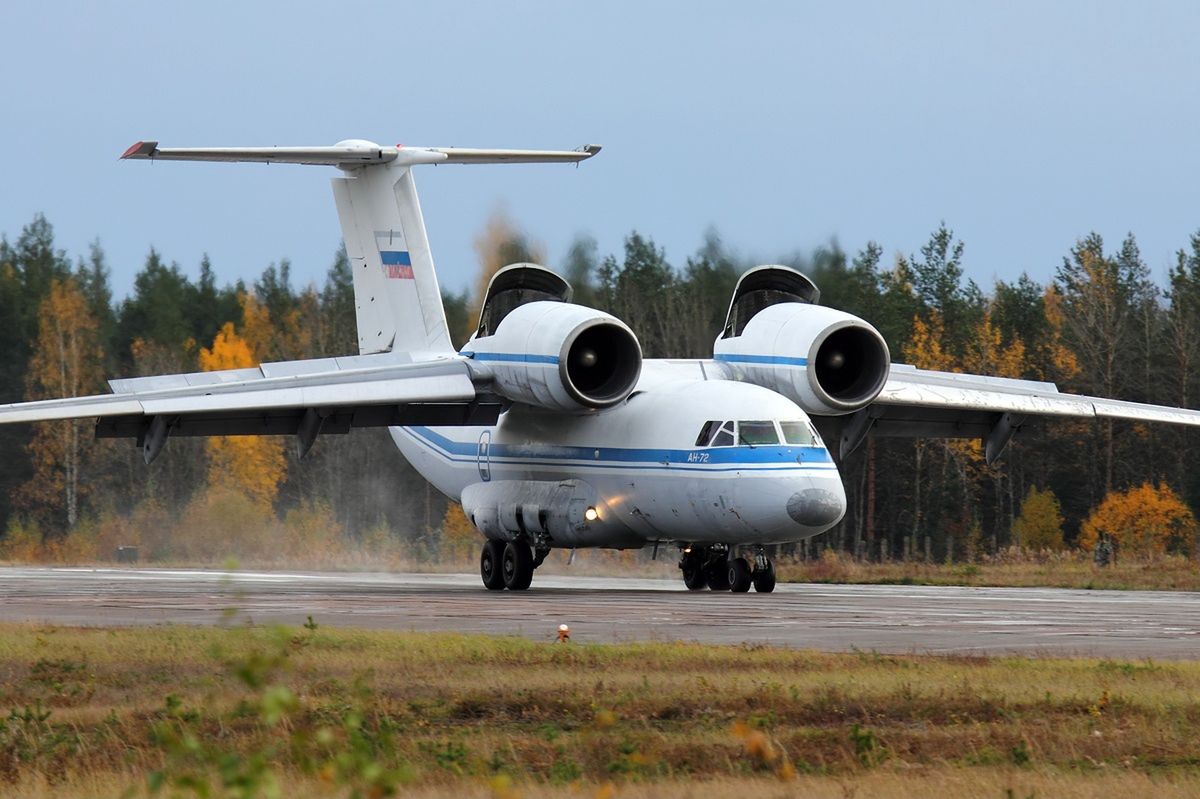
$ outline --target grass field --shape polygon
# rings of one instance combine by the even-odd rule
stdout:
[[[1200,664],[1082,660],[904,657],[688,644],[563,645],[474,636],[242,627],[232,620],[228,628],[69,629],[26,626],[0,626],[0,796],[330,796],[529,797],[922,796],[1200,796]]]
[[[1153,590],[1200,591],[1200,562],[1179,556],[1129,557],[1105,567],[1097,567],[1088,553],[1071,550],[1057,553],[1024,553],[1013,551],[985,557],[975,563],[927,563],[920,560],[880,562],[860,561],[830,552],[824,558],[805,560],[783,559],[778,565],[779,578],[784,581],[829,583],[1050,587],[1102,590]]]

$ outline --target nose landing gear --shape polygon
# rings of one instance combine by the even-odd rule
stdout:
[[[753,564],[744,557],[729,557],[733,554],[727,545],[689,546],[682,550],[679,564],[685,585],[690,591],[699,591],[706,587],[714,591],[748,592],[752,586],[756,592],[771,593],[777,585],[773,563],[761,549],[754,555]]]

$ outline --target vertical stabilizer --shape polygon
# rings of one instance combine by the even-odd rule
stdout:
[[[436,274],[410,167],[425,164],[576,163],[594,156],[602,148],[593,144],[574,151],[384,146],[362,139],[348,139],[331,146],[161,148],[156,141],[138,141],[123,154],[122,159],[218,162],[283,163],[338,167],[345,176],[333,179],[333,189],[353,274],[360,353],[398,352],[425,353],[453,352]]]
[[[411,171],[408,166],[380,165],[350,170],[346,177],[333,178],[332,185],[354,280],[359,348],[362,354],[392,351],[419,352],[444,352],[453,351],[431,253]]]

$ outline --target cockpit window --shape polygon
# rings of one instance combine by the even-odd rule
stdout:
[[[701,447],[708,446],[713,436],[721,425],[721,421],[706,421],[696,439],[695,447]]]
[[[733,446],[735,442],[734,431],[734,422],[727,420],[721,427],[712,440],[711,446],[720,447]]]
[[[747,445],[764,445],[779,444],[779,438],[773,421],[740,421],[738,427],[739,443]]]
[[[803,421],[781,421],[781,426],[785,442],[789,445],[798,446],[814,446],[818,444],[814,432],[808,423]]]

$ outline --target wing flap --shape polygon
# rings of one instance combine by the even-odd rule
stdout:
[[[964,413],[1008,413],[1025,416],[1046,416],[1119,419],[1200,426],[1200,411],[1063,393],[1052,383],[923,370],[904,365],[894,365],[892,374],[876,401],[877,405],[960,411]]]
[[[328,370],[331,360],[270,365],[256,368],[113,381],[114,394],[0,405],[0,423],[10,423],[138,415],[173,415],[327,407],[348,408],[415,403],[470,403],[476,399],[476,391],[465,362],[457,357],[399,365],[393,357],[385,356],[373,361],[366,358],[349,359],[354,368]]]

